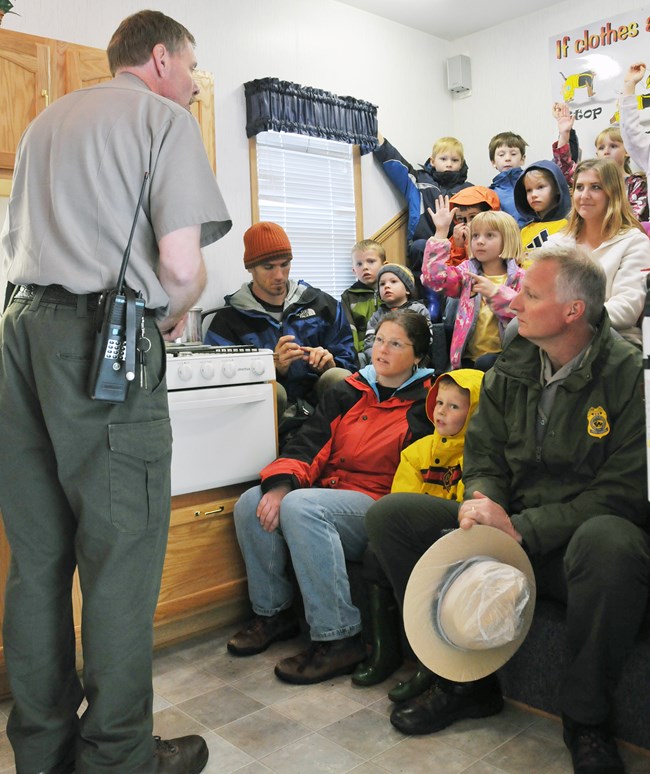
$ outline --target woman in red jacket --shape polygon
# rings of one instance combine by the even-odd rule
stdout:
[[[235,506],[235,522],[238,540],[246,563],[250,598],[256,618],[228,642],[228,651],[243,656],[258,654],[275,641],[290,639],[300,631],[292,608],[293,586],[285,570],[290,557],[301,592],[312,643],[307,650],[277,663],[275,673],[280,679],[298,684],[316,683],[351,671],[366,655],[359,611],[351,602],[345,559],[361,560],[367,543],[364,521],[366,511],[375,500],[388,493],[403,448],[431,431],[423,406],[433,371],[419,366],[429,349],[429,331],[425,318],[413,311],[397,311],[386,314],[377,330],[371,364],[326,392],[315,414],[275,461],[261,471],[262,484],[246,491]]]

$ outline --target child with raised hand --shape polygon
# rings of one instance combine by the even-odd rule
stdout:
[[[447,297],[459,299],[450,350],[450,370],[471,366],[484,371],[491,367],[501,350],[505,328],[514,315],[508,305],[518,290],[524,271],[519,266],[522,250],[518,226],[512,216],[500,211],[479,213],[470,224],[469,258],[457,266],[451,266],[446,262],[450,252],[450,243],[446,236],[455,213],[450,207],[449,198],[440,196],[434,213],[429,213],[436,226],[436,234],[427,241],[424,255],[422,277],[424,285],[436,291],[443,291]]]
[[[372,239],[365,239],[356,243],[352,249],[352,269],[357,279],[355,283],[343,292],[341,296],[341,305],[352,330],[355,348],[358,354],[364,351],[364,341],[369,320],[379,307],[379,299],[377,291],[377,277],[381,268],[386,262],[386,254],[382,245]]]
[[[422,260],[426,239],[434,233],[435,229],[428,215],[428,210],[434,207],[438,195],[451,195],[471,185],[467,180],[468,167],[465,161],[463,144],[455,137],[441,137],[434,142],[430,158],[419,168],[413,167],[388,140],[378,133],[378,143],[373,153],[374,157],[382,164],[383,170],[405,199],[408,207],[407,249],[407,262],[415,277],[416,285],[429,309],[433,320],[437,322],[440,312],[437,298],[427,296],[420,283]]]
[[[608,158],[614,161],[620,169],[624,179],[627,197],[635,217],[640,220],[648,220],[648,189],[646,175],[632,172],[629,155],[624,144],[621,127],[613,125],[606,128],[599,133],[595,141],[596,158]],[[558,124],[559,133],[558,140],[553,146],[553,152],[554,160],[562,170],[570,188],[573,184],[576,164],[569,151],[570,131],[574,122],[574,118],[567,104],[561,103],[554,103],[553,112]]]
[[[424,316],[428,323],[431,333],[431,320],[429,311],[422,303],[416,300],[417,294],[413,273],[405,266],[394,263],[385,263],[378,272],[378,289],[381,302],[379,308],[372,316],[368,323],[364,344],[364,352],[359,355],[360,365],[371,362],[373,345],[375,341],[375,333],[383,318],[388,312],[399,309],[409,309]]]

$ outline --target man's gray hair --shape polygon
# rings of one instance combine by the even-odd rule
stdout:
[[[557,267],[556,287],[557,299],[562,303],[577,299],[582,300],[585,304],[585,318],[590,325],[595,326],[599,321],[604,307],[606,288],[606,275],[602,268],[586,249],[578,246],[572,247],[564,247],[552,245],[535,251],[529,255],[537,263],[553,261]]]

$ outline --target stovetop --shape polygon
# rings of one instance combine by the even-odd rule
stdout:
[[[167,358],[167,382],[168,390],[181,390],[267,382],[275,379],[275,369],[273,361],[273,351],[269,349],[260,349],[248,345],[220,347],[200,344],[172,344],[166,346]]]

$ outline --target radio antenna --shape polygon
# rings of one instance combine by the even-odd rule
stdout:
[[[147,181],[149,176],[149,171],[145,171],[144,177],[140,192],[138,201],[129,237],[123,257],[117,282],[117,288],[118,294],[123,295],[124,291],[124,284],[126,271],[130,255],[131,246],[141,206]]]

